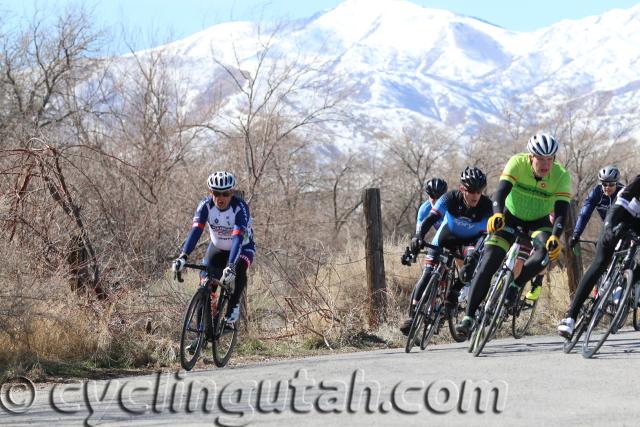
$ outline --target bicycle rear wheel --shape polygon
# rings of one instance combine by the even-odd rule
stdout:
[[[582,353],[583,357],[590,358],[597,352],[620,321],[624,313],[624,305],[626,305],[630,293],[633,277],[631,270],[625,270],[624,275],[617,271],[614,275],[610,284],[598,302],[586,333],[583,344]],[[616,305],[612,302],[612,296],[613,290],[619,286],[623,286],[622,296]]]
[[[225,318],[226,312],[228,308],[229,300],[227,293],[224,289],[220,288],[220,293],[217,305],[217,310],[213,318],[214,329],[213,334],[212,349],[214,362],[217,367],[224,367],[230,358],[234,347],[236,343],[239,329],[240,318],[232,325],[227,324]]]
[[[205,337],[205,327],[204,322],[206,318],[205,313],[206,295],[205,288],[199,288],[192,298],[184,316],[183,326],[181,334],[180,347],[180,357],[181,365],[185,370],[190,371],[195,365],[200,355]]]
[[[524,336],[531,325],[537,306],[538,300],[532,301],[525,298],[524,294],[524,287],[520,289],[517,301],[512,318],[512,334],[517,340]]]
[[[492,290],[486,302],[483,315],[479,325],[477,325],[477,334],[475,347],[472,354],[476,357],[479,356],[487,342],[493,337],[496,332],[501,316],[503,315],[504,301],[508,284],[511,279],[511,273],[501,270],[494,280],[491,288]]]

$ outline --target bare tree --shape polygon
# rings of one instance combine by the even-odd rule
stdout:
[[[401,230],[406,232],[414,229],[414,223],[418,208],[424,199],[424,186],[427,180],[434,176],[446,178],[452,173],[446,167],[459,162],[456,150],[451,149],[455,146],[455,139],[447,132],[425,123],[416,123],[414,127],[404,129],[402,135],[399,140],[389,137],[384,137],[381,141],[385,150],[384,155],[382,186],[383,201],[385,208],[385,228],[392,233]]]

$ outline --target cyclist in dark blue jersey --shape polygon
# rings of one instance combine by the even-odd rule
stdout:
[[[225,284],[230,285],[235,281],[234,291],[230,299],[226,322],[232,324],[236,322],[240,315],[239,301],[247,282],[247,270],[253,261],[255,253],[255,245],[251,226],[252,220],[247,203],[232,193],[236,185],[236,179],[230,172],[220,171],[209,176],[207,183],[211,194],[200,201],[196,209],[191,229],[183,246],[181,255],[174,261],[174,271],[181,271],[187,262],[187,257],[194,249],[206,225],[208,225],[211,240],[202,263],[209,268],[206,272],[201,272],[201,280],[206,280],[206,275],[211,275]]]
[[[481,193],[486,186],[486,175],[478,168],[467,167],[461,174],[461,184],[459,189],[448,192],[439,199],[429,214],[421,223],[418,232],[411,242],[411,250],[415,255],[425,246],[424,238],[429,228],[440,219],[443,223],[436,233],[431,244],[444,247],[452,251],[464,254],[470,251],[486,228],[486,223],[492,212],[491,200]],[[402,324],[400,329],[403,334],[407,334],[411,326],[416,305],[421,296],[433,270],[434,262],[434,251],[430,249],[425,259],[423,272],[414,289],[409,311],[409,316]],[[461,280],[457,281],[446,297],[447,307],[456,304],[460,290],[464,287],[464,282],[468,282],[475,266],[471,264],[465,264],[460,273]]]
[[[608,210],[612,207],[619,192],[624,187],[620,180],[620,173],[616,166],[611,165],[603,168],[599,171],[598,176],[600,184],[595,186],[589,193],[582,206],[573,233],[570,243],[572,250],[579,241],[580,237],[584,231],[589,220],[595,209],[604,222]]]

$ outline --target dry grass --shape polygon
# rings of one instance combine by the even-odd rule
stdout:
[[[120,291],[106,301],[91,300],[71,293],[63,277],[54,276],[45,283],[24,275],[14,280],[6,280],[0,305],[0,365],[7,374],[28,373],[33,377],[53,375],[60,376],[86,376],[106,370],[176,366],[178,341],[183,311],[198,282],[197,274],[188,274],[183,284],[173,283],[167,271],[166,277],[149,284],[143,289]],[[261,264],[252,270],[248,293],[249,321],[245,325],[236,354],[236,361],[298,356],[326,351],[340,351],[405,345],[397,326],[405,315],[411,290],[420,273],[420,265],[402,266],[398,258],[405,246],[385,242],[385,262],[388,304],[387,320],[374,329],[369,327],[369,303],[366,282],[364,251],[361,245],[353,243],[340,253],[315,252],[317,256],[295,263],[296,267]],[[552,331],[568,304],[568,293],[563,272],[555,268],[547,277],[531,333],[547,333]],[[452,341],[445,330],[435,341],[440,342]]]

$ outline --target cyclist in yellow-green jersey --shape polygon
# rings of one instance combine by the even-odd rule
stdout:
[[[513,228],[520,226],[533,237],[534,251],[524,265],[521,273],[515,281],[511,283],[507,291],[505,305],[513,304],[521,287],[543,270],[550,260],[554,261],[559,256],[561,249],[560,238],[567,213],[571,194],[571,177],[564,167],[554,159],[559,145],[552,136],[545,134],[535,134],[527,144],[528,153],[517,154],[510,159],[502,172],[498,186],[493,197],[493,214],[488,220],[487,231],[492,233],[486,242],[482,260],[472,281],[466,316],[456,327],[458,333],[467,337],[473,325],[475,313],[488,291],[491,278],[498,269],[515,238],[513,234],[504,229],[505,225]],[[537,300],[538,292],[526,296]],[[554,210],[553,224],[548,215]]]

